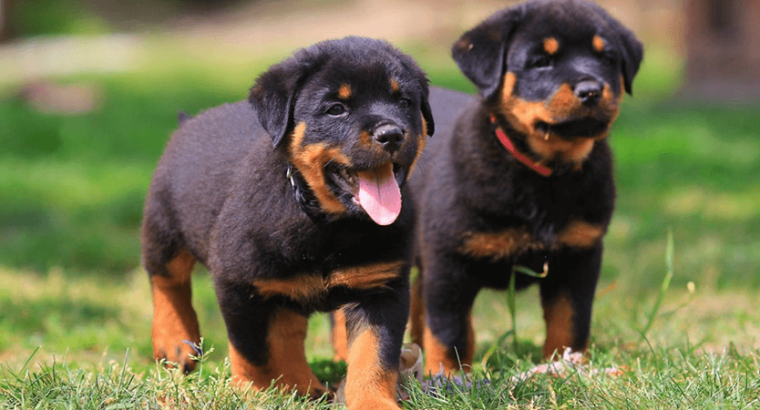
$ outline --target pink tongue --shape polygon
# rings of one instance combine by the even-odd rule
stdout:
[[[374,222],[380,225],[388,225],[394,222],[400,213],[401,207],[401,195],[399,187],[395,180],[392,169],[392,164],[388,164],[368,171],[359,172],[359,188],[358,199],[360,204]]]

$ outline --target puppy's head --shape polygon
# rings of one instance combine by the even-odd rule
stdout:
[[[478,86],[482,98],[509,133],[543,162],[550,161],[580,163],[589,155],[595,140],[605,138],[618,113],[623,91],[632,92],[632,82],[643,56],[642,46],[633,33],[595,4],[584,0],[531,0],[495,14],[461,37],[452,50],[454,58],[466,76]]]
[[[272,138],[275,149],[284,150],[298,177],[303,179],[318,202],[322,212],[334,216],[368,216],[378,224],[387,225],[395,221],[401,210],[400,188],[407,180],[425,144],[427,136],[433,134],[434,125],[428,101],[428,82],[423,72],[411,58],[383,41],[357,37],[348,37],[338,40],[326,41],[298,51],[293,57],[272,67],[260,76],[251,91],[249,99],[257,113],[260,123]]]

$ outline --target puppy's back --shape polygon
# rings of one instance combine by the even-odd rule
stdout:
[[[215,178],[220,176],[220,171],[233,169],[253,148],[256,141],[262,139],[265,133],[256,119],[255,113],[248,102],[243,101],[224,105],[210,109],[184,121],[172,136],[161,159],[157,173],[164,172],[167,168],[171,168],[172,183],[179,183],[184,180],[193,185],[195,180],[203,179],[207,176]]]
[[[166,232],[174,232],[203,262],[206,253],[209,234],[234,182],[235,175],[244,171],[246,158],[250,156],[267,157],[272,151],[270,139],[260,125],[250,104],[244,101],[212,108],[182,122],[169,142],[154,174],[145,208],[146,220],[160,222]]]
[[[442,167],[447,161],[449,142],[455,132],[455,126],[459,117],[468,107],[476,106],[479,100],[478,96],[431,86],[429,99],[430,107],[436,122],[436,132],[428,142],[421,156],[417,167],[410,180],[410,184],[416,198],[431,185],[435,185],[435,181],[431,181],[427,174],[436,168]]]
[[[437,130],[430,142],[435,144],[438,139],[447,139],[449,136],[458,117],[466,106],[479,97],[469,94],[437,87],[431,87],[429,101],[436,123]]]

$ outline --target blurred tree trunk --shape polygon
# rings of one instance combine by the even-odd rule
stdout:
[[[760,24],[760,0],[685,0],[685,9],[687,20],[686,40],[687,48],[687,79],[684,89],[687,95],[696,97],[703,100],[744,102],[760,100]]]
[[[12,0],[0,0],[0,42],[8,40],[11,36],[10,18],[10,14],[11,4]]]

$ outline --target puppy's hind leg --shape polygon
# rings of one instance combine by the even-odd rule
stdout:
[[[411,297],[410,330],[412,341],[414,343],[421,347],[425,346],[423,338],[425,326],[425,313],[423,295],[423,286],[422,269],[420,268],[418,276],[415,279],[412,286]]]
[[[154,313],[152,329],[154,356],[157,360],[164,358],[169,362],[176,363],[186,372],[193,371],[196,363],[191,359],[190,355],[197,355],[194,348],[188,343],[200,344],[200,336],[198,320],[191,303],[191,275],[195,262],[194,257],[186,251],[182,251],[166,266],[167,276],[151,274],[151,284]]]
[[[476,296],[480,289],[480,284],[466,273],[466,267],[450,259],[446,260],[442,259],[429,262],[423,279],[422,289],[424,308],[423,344],[426,358],[425,374],[437,374],[442,371],[446,376],[462,368],[465,372],[469,371],[473,361],[475,342],[475,336],[472,321],[472,307]]]
[[[346,325],[346,319],[344,311],[342,309],[338,309],[330,313],[331,329],[331,341],[334,351],[334,361],[341,361],[339,360],[347,361],[348,355],[348,343]]]
[[[198,320],[191,303],[191,276],[196,258],[186,250],[175,246],[165,246],[166,241],[157,240],[156,238],[167,239],[162,235],[158,235],[157,225],[151,223],[148,216],[143,226],[143,263],[150,277],[152,298],[154,310],[152,328],[153,354],[156,359],[165,359],[171,363],[175,363],[185,372],[192,371],[197,363],[191,359],[190,355],[196,355],[195,349],[189,343],[196,344],[200,343],[200,336]]]

